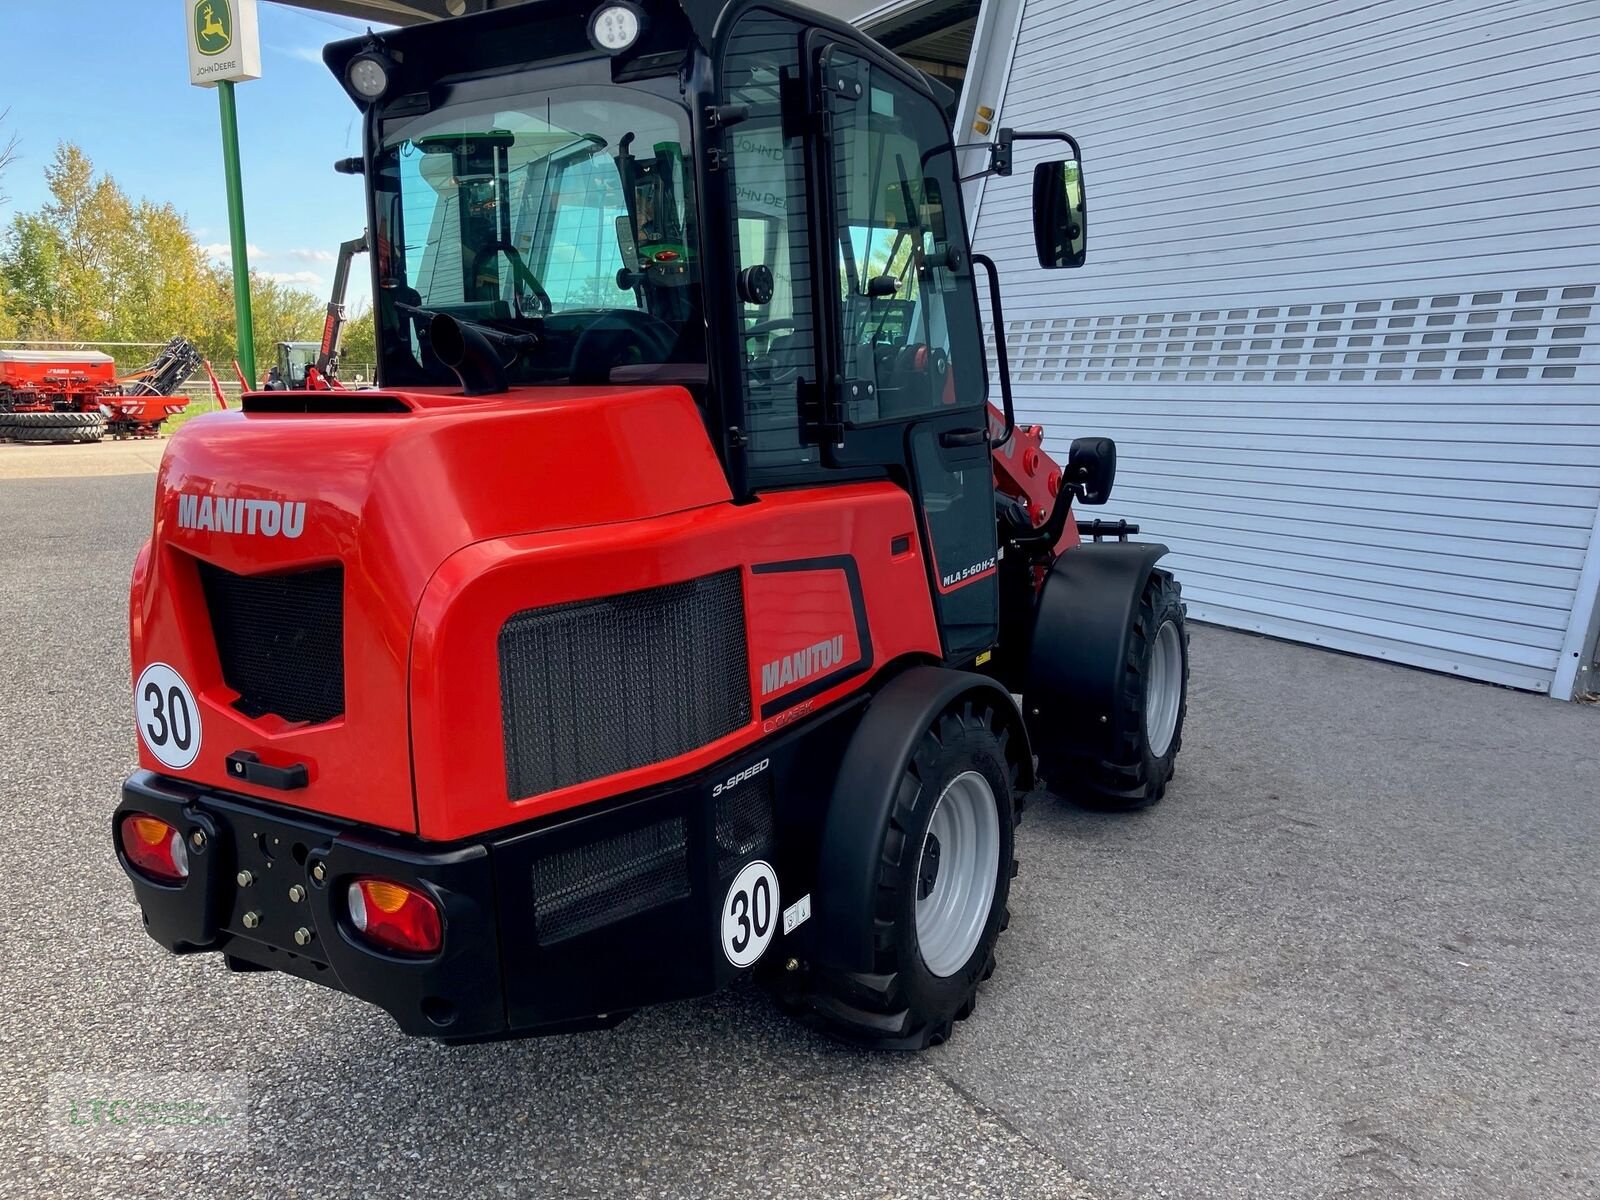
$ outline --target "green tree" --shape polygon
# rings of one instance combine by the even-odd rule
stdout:
[[[216,364],[226,367],[236,355],[236,326],[229,270],[210,261],[196,242],[185,218],[170,204],[131,200],[109,175],[96,174],[91,160],[75,144],[62,143],[44,172],[51,199],[36,212],[16,214],[0,243],[0,335],[52,340],[162,342],[177,334],[189,338]],[[273,358],[275,342],[319,339],[325,303],[313,294],[252,272],[251,285],[256,345],[262,348],[262,368]],[[126,357],[143,361],[143,352],[133,351]]]
[[[256,272],[251,273],[251,298],[254,334],[259,357],[269,361],[277,341],[320,340],[326,303],[306,290],[282,284]],[[234,323],[229,320],[230,331]]]
[[[367,372],[369,380],[377,362],[374,312],[371,304],[364,304],[358,312],[347,320],[343,342],[342,358],[343,362],[342,377],[346,382],[350,382],[355,371]]]
[[[164,341],[175,334],[186,335],[208,349],[232,337],[222,320],[228,309],[219,303],[226,277],[204,258],[181,214],[169,204],[132,201],[108,175],[96,175],[91,161],[76,145],[62,143],[44,172],[51,199],[36,212],[15,215],[0,247],[1,304],[19,337],[92,341]]]
[[[58,275],[64,251],[60,237],[52,225],[38,214],[19,214],[13,221],[0,252],[0,277],[4,282],[4,299],[9,321],[20,336],[52,338],[71,332],[65,315],[58,311]]]

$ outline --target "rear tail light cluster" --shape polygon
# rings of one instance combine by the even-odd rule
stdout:
[[[120,826],[119,835],[122,848],[130,863],[143,874],[160,882],[172,884],[182,883],[189,876],[190,870],[187,849],[180,831],[161,819],[145,814],[135,813],[125,817]]]
[[[442,944],[442,926],[438,907],[430,897],[418,890],[392,881],[374,878],[362,878],[349,885],[347,899],[352,925],[365,939],[380,947],[405,953],[428,954],[436,952]]]

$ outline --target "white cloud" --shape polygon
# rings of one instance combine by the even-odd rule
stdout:
[[[202,244],[200,248],[207,257],[221,261],[231,261],[232,254],[231,245],[227,243],[214,242]],[[246,248],[248,257],[260,257],[265,254],[260,247],[252,243],[248,243]]]
[[[299,271],[295,272],[265,272],[266,278],[280,284],[320,287],[323,279],[316,273],[311,271]]]
[[[335,261],[335,255],[330,251],[320,248],[295,248],[281,252],[281,256],[304,262],[316,262],[323,263]]]

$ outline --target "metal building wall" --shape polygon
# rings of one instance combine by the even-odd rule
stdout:
[[[1196,618],[1564,696],[1570,694],[1600,581],[1600,395],[1596,395],[1600,268],[1600,5],[1473,0],[1357,6],[1340,1],[1026,0],[1014,53],[999,37],[977,47],[973,76],[1004,79],[998,124],[1069,129],[1083,140],[1091,204],[1089,267],[1048,274],[1032,267],[1029,148],[1012,178],[984,184],[975,219],[977,247],[995,256],[1005,274],[1009,351],[1023,415],[1046,425],[1054,452],[1080,433],[1115,436],[1123,466],[1110,511],[1169,544]],[[965,96],[963,110],[998,99]]]

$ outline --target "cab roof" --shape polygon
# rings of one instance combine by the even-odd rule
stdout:
[[[479,77],[497,74],[520,66],[595,57],[601,54],[589,41],[589,21],[605,0],[573,4],[571,0],[527,0],[519,4],[461,17],[338,41],[324,47],[323,61],[342,83],[349,60],[366,50],[381,49],[396,62],[389,95],[398,96],[420,91],[443,79]],[[637,48],[626,53],[629,60],[682,55],[692,39],[708,49],[719,16],[739,0],[632,0],[648,17]]]

